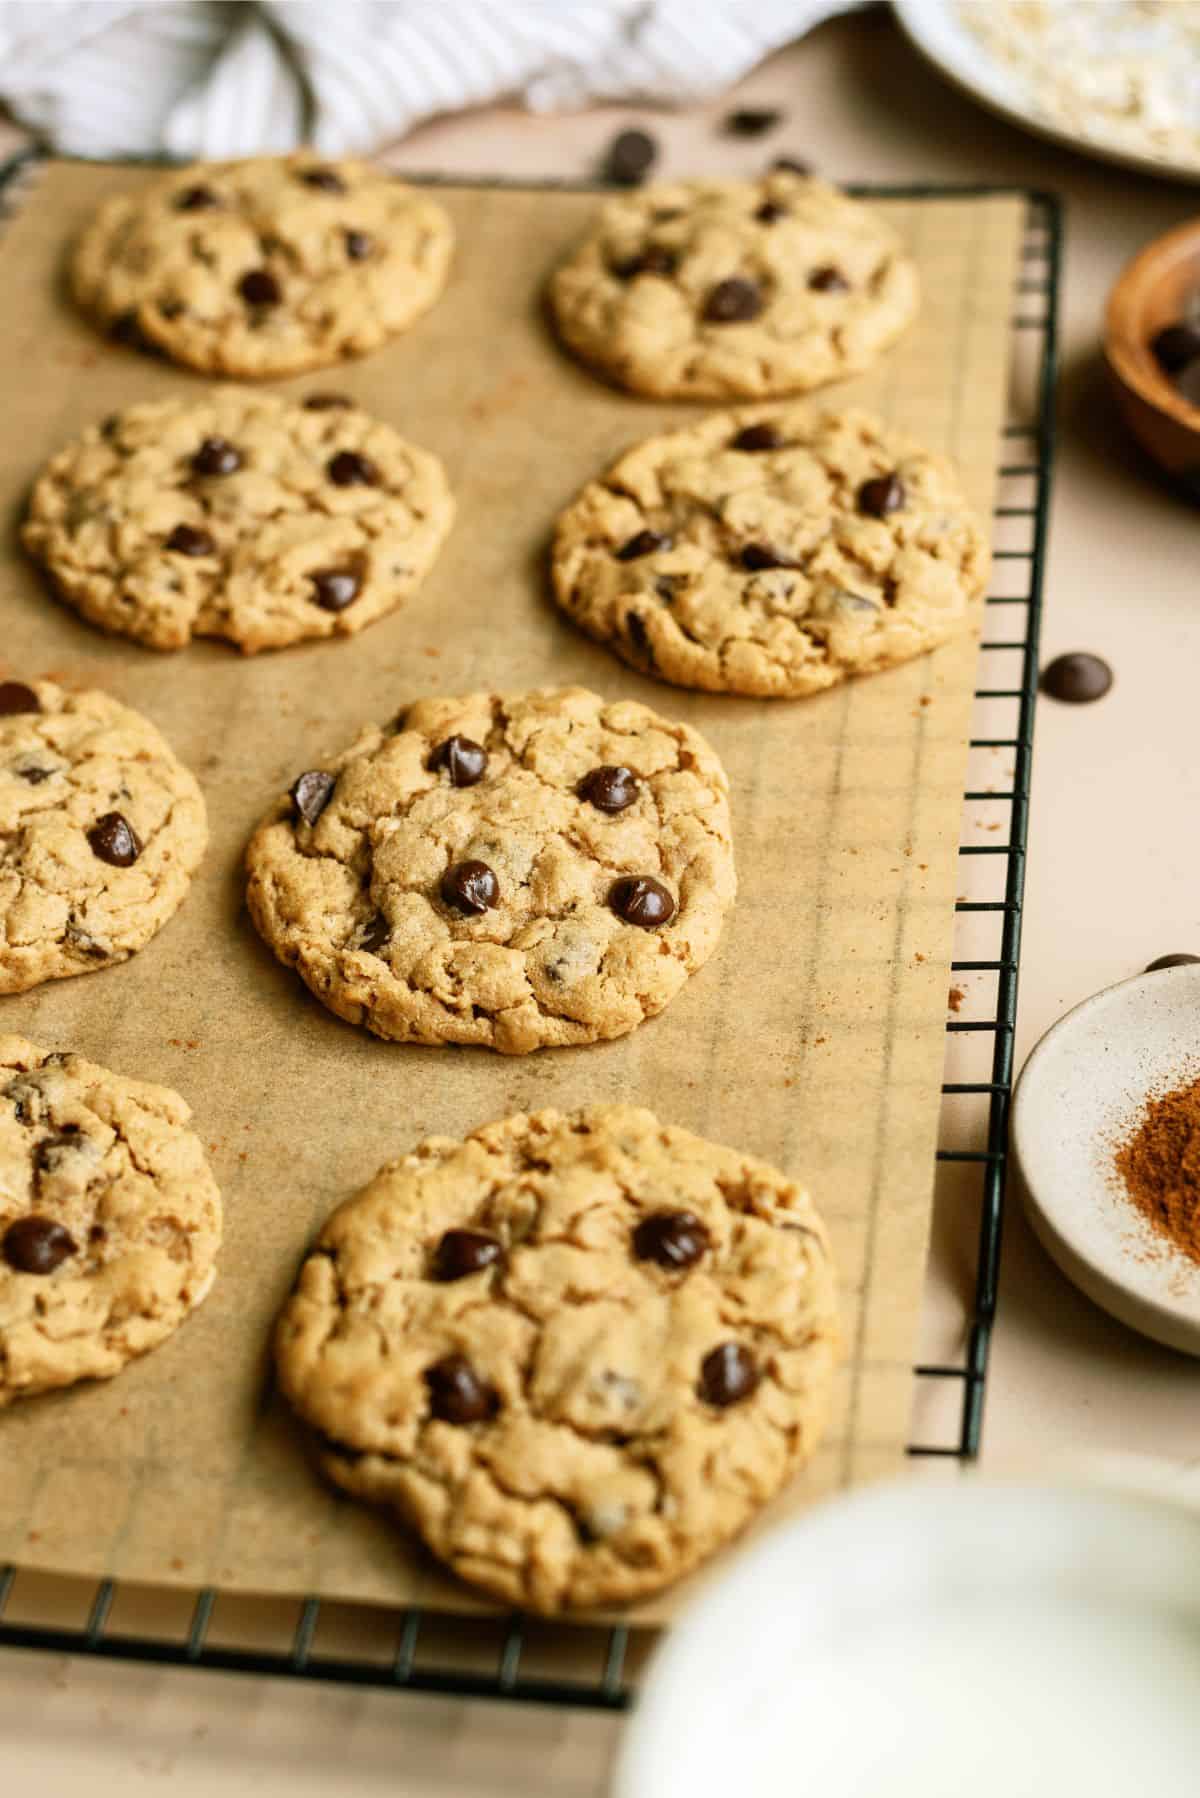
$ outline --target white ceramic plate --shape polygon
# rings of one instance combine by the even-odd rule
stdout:
[[[1160,1242],[1131,1204],[1112,1168],[1113,1148],[1137,1121],[1147,1095],[1200,1076],[1200,964],[1141,974],[1090,998],[1060,1019],[1036,1046],[1021,1075],[1013,1104],[1012,1139],[1026,1190],[1027,1210],[1036,1233],[1063,1271],[1095,1302],[1138,1331],[1179,1350],[1200,1355],[1200,1267]]]
[[[1007,120],[1052,141],[1062,143],[1088,156],[1134,168],[1168,179],[1200,183],[1200,169],[1194,164],[1141,154],[1059,127],[1035,109],[1018,75],[997,61],[963,23],[953,0],[893,0],[894,11],[909,40],[952,82]]]

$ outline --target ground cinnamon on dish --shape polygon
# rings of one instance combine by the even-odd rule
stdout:
[[[1149,1100],[1134,1132],[1117,1149],[1113,1160],[1131,1201],[1161,1239],[1200,1265],[1200,1079]]]

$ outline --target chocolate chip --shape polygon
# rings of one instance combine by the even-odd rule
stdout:
[[[7,716],[30,713],[38,713],[41,709],[37,693],[26,684],[15,681],[0,682],[0,716]]]
[[[614,552],[618,560],[629,561],[660,551],[669,550],[673,545],[673,540],[669,535],[646,529],[638,532]]]
[[[455,1425],[464,1425],[485,1421],[496,1413],[499,1401],[495,1388],[478,1375],[467,1359],[460,1354],[450,1354],[427,1369],[424,1376],[430,1397],[430,1410],[434,1418]]]
[[[357,484],[373,486],[379,484],[379,475],[375,465],[365,456],[355,451],[340,451],[329,460],[326,471],[329,478],[334,484],[344,487]]]
[[[331,800],[336,784],[336,776],[322,770],[309,770],[300,775],[289,790],[297,815],[310,826],[314,826]]]
[[[14,1271],[35,1275],[48,1275],[69,1258],[78,1252],[76,1242],[65,1227],[50,1218],[38,1215],[28,1215],[10,1224],[3,1238],[3,1257]]]
[[[625,922],[646,929],[652,929],[670,922],[676,911],[676,902],[667,888],[655,878],[628,876],[617,880],[610,889],[608,903],[613,912]]]
[[[664,246],[651,244],[639,254],[628,260],[613,267],[613,273],[623,280],[630,280],[642,274],[646,274],[668,278],[675,274],[678,264],[678,256]]]
[[[33,1158],[36,1174],[53,1174],[62,1164],[64,1160],[78,1149],[79,1127],[75,1125],[64,1125],[59,1131],[43,1140],[36,1146]]]
[[[848,292],[850,284],[838,268],[831,264],[822,266],[809,273],[808,285],[811,290],[821,292]]]
[[[504,1259],[504,1249],[497,1237],[478,1231],[463,1228],[446,1230],[438,1243],[432,1258],[433,1278],[443,1282],[452,1282],[474,1274]]]
[[[580,797],[602,811],[611,814],[619,813],[634,803],[638,795],[640,784],[635,774],[627,766],[604,764],[590,770],[579,783],[578,792]]]
[[[302,403],[305,409],[316,411],[354,407],[355,402],[350,396],[332,392],[317,392],[306,396]]]
[[[740,108],[728,113],[723,122],[724,131],[732,135],[750,138],[761,136],[778,127],[783,119],[783,113],[777,109]]]
[[[120,812],[112,811],[101,816],[87,833],[87,839],[95,855],[104,862],[117,867],[130,867],[142,853],[142,845],[131,825]]]
[[[768,199],[755,212],[754,217],[758,222],[769,225],[775,223],[781,218],[789,215],[789,208]]]
[[[347,229],[344,233],[346,252],[349,259],[359,261],[368,259],[372,255],[375,241],[369,234],[359,230]]]
[[[225,476],[237,471],[244,465],[241,452],[225,438],[215,436],[204,439],[192,458],[191,467],[196,474],[203,476]]]
[[[773,171],[790,173],[804,177],[812,176],[813,168],[811,162],[786,154],[775,157],[770,166]]]
[[[1200,356],[1188,363],[1175,374],[1174,379],[1175,389],[1192,408],[1200,408]]]
[[[17,767],[14,771],[18,777],[33,785],[39,785],[49,778],[57,770],[35,764],[29,764]]]
[[[222,202],[217,194],[208,186],[198,185],[185,189],[177,195],[174,201],[175,210],[190,211],[211,209],[220,206]]]
[[[711,1351],[702,1361],[698,1389],[699,1396],[708,1404],[722,1408],[741,1402],[751,1395],[759,1382],[760,1375],[753,1356],[748,1349],[736,1342],[726,1342]]]
[[[133,310],[128,310],[119,315],[109,326],[109,336],[114,341],[146,354],[157,356],[161,354],[160,350],[142,331],[137,312]]]
[[[775,425],[769,422],[760,422],[743,428],[733,439],[730,447],[736,450],[748,452],[770,451],[781,447],[783,441]]]
[[[361,586],[361,575],[354,569],[330,569],[315,572],[309,577],[314,588],[313,603],[330,612],[337,613],[347,608],[359,594]]]
[[[314,167],[299,173],[299,179],[305,184],[321,191],[333,194],[342,194],[346,192],[346,185],[340,175],[332,169],[324,167]]]
[[[859,488],[857,498],[859,510],[868,515],[881,519],[895,510],[903,508],[907,500],[906,490],[898,475],[893,472],[866,480]]]
[[[652,643],[646,623],[639,612],[631,610],[624,615],[624,627],[632,650],[653,669],[657,668]]]
[[[181,301],[169,299],[158,302],[157,309],[162,318],[171,321],[181,316],[186,309]]]
[[[1167,374],[1174,374],[1189,362],[1200,356],[1200,324],[1181,321],[1161,329],[1151,341],[1151,350],[1159,364]]]
[[[430,755],[429,765],[431,769],[444,769],[448,774],[452,785],[458,789],[475,785],[484,777],[488,764],[488,755],[483,746],[465,736],[453,735],[438,744]]]
[[[164,545],[164,549],[193,557],[205,556],[214,553],[216,547],[213,538],[208,531],[183,523],[174,528]]]
[[[360,951],[375,954],[390,941],[391,929],[386,917],[381,913],[376,913],[363,930],[356,946]]]
[[[484,862],[472,858],[449,867],[443,875],[440,885],[441,896],[446,904],[468,915],[478,915],[496,906],[499,899],[499,883],[493,870]]]
[[[1089,703],[1102,697],[1110,690],[1114,678],[1111,668],[1101,657],[1085,652],[1064,654],[1051,661],[1041,674],[1041,689],[1053,698],[1072,704]]]
[[[101,436],[107,441],[114,440],[118,432],[121,421],[120,414],[114,413],[106,416],[99,427]]]
[[[604,160],[603,169],[604,178],[619,186],[636,186],[642,182],[658,157],[658,148],[655,139],[647,132],[637,129],[627,129],[617,134],[610,144]]]
[[[282,298],[282,291],[277,280],[267,269],[256,269],[247,272],[238,283],[238,291],[243,299],[252,306],[261,307],[273,306],[279,304]]]
[[[1200,963],[1200,956],[1186,953],[1172,953],[1160,957],[1150,963],[1144,971],[1148,972]]]
[[[755,281],[742,277],[732,277],[719,283],[709,292],[702,313],[704,321],[716,323],[747,322],[757,317],[763,309],[763,298],[761,290]]]
[[[634,1230],[632,1239],[635,1256],[640,1260],[651,1260],[668,1269],[677,1270],[689,1267],[699,1260],[710,1245],[710,1236],[705,1224],[687,1209],[675,1211],[661,1210],[650,1214],[641,1220]]]
[[[750,543],[741,548],[738,558],[742,567],[748,571],[755,572],[779,568],[797,568],[801,566],[800,562],[768,544]]]

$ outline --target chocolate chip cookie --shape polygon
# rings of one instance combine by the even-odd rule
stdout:
[[[179,649],[197,635],[224,638],[248,654],[309,639],[355,633],[401,604],[416,590],[432,565],[453,521],[454,506],[441,462],[339,395],[316,392],[298,404],[256,391],[225,387],[198,399],[175,398],[136,404],[96,425],[50,460],[35,486],[21,534],[26,551],[46,567],[62,597],[92,623],[157,649]]]
[[[865,369],[903,332],[918,311],[917,271],[895,231],[880,215],[824,182],[779,169],[755,181],[697,180],[647,187],[606,201],[594,230],[552,277],[549,299],[561,338],[574,353],[609,380],[638,394],[669,398],[761,398],[807,390]]]
[[[81,308],[119,339],[139,347],[150,346],[197,370],[246,378],[288,375],[374,350],[432,306],[445,284],[453,248],[451,220],[437,202],[369,162],[324,159],[306,150],[289,156],[197,165],[172,172],[135,191],[105,200],[78,242],[71,266],[72,293]]]
[[[726,775],[712,750],[696,732],[629,701],[610,702],[579,688],[506,695],[484,694],[418,700],[390,726],[366,728],[350,748],[304,769],[257,829],[247,852],[249,910],[266,943],[338,1015],[394,1041],[430,1044],[474,1044],[512,1054],[621,1036],[664,1008],[713,951],[735,889]]]
[[[782,407],[738,409],[640,443],[584,490],[559,518],[551,563],[557,602],[581,627],[638,669],[680,686],[761,696],[803,696],[912,658],[962,630],[987,579],[987,541],[948,463],[864,412],[816,412],[796,402]]]
[[[382,1171],[325,1223],[277,1325],[276,1358],[282,1391],[315,1434],[321,1465],[341,1488],[390,1509],[459,1575],[510,1604],[547,1612],[635,1599],[681,1576],[736,1534],[812,1454],[824,1420],[838,1329],[827,1235],[806,1191],[766,1163],[659,1122],[650,1111],[618,1105],[509,1117],[458,1141],[436,1137]]]
[[[110,1072],[75,1054],[48,1053],[15,1035],[0,1036],[0,1408],[20,1398],[120,1372],[129,1361],[162,1343],[210,1291],[222,1226],[220,1197],[197,1136],[188,1128],[190,1110],[175,1092]]]
[[[207,844],[206,810],[198,784],[151,723],[101,691],[69,692],[51,682],[0,681],[0,994],[19,992],[49,980],[91,971],[124,960],[145,946],[181,905]]]

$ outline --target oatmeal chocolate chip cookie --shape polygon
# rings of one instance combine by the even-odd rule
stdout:
[[[609,379],[638,394],[670,398],[760,398],[806,390],[866,369],[914,318],[918,304],[918,274],[895,232],[880,216],[822,181],[776,169],[757,181],[688,181],[648,188],[606,202],[593,232],[551,278],[550,301],[561,338],[579,357]]]
[[[512,1054],[621,1036],[663,1009],[713,951],[735,889],[726,775],[712,750],[696,732],[629,701],[609,702],[579,688],[514,695],[478,694],[420,700],[389,728],[367,728],[349,749],[302,772],[254,834],[247,853],[249,910],[266,943],[337,1014],[392,1041],[473,1044]]]
[[[326,1222],[277,1326],[276,1357],[282,1390],[316,1435],[322,1465],[340,1487],[395,1511],[452,1570],[507,1602],[545,1612],[633,1599],[678,1578],[735,1535],[812,1453],[824,1419],[838,1329],[827,1235],[806,1191],[763,1162],[666,1125],[643,1109],[617,1105],[510,1117],[458,1141],[436,1137],[386,1168]]]
[[[581,627],[635,667],[681,686],[763,696],[803,696],[916,656],[961,631],[988,575],[987,543],[949,464],[863,412],[815,413],[796,404],[722,413],[635,446],[601,479],[590,483],[559,518],[551,565],[557,602]]]
[[[48,570],[59,593],[90,622],[158,649],[177,649],[196,636],[224,637],[247,654],[312,638],[354,633],[398,606],[415,591],[435,560],[453,520],[454,505],[440,461],[340,396],[318,392],[298,404],[255,391],[226,387],[199,399],[167,399],[138,404],[112,416],[54,456],[36,483],[21,536],[25,549]]]
[[[284,376],[374,350],[430,308],[445,284],[453,247],[453,229],[442,206],[369,162],[290,155],[187,167],[103,203],[76,246],[71,269],[72,292],[81,308],[123,341],[153,347],[200,371],[244,377]]]
[[[207,844],[206,809],[198,785],[155,728],[139,714],[100,691],[68,692],[48,681],[0,681],[0,994],[20,992],[46,981],[91,971],[125,959],[145,946],[179,908]]]
[[[210,1291],[221,1233],[221,1199],[182,1098],[168,1089],[125,1078],[75,1055],[48,1053],[15,1035],[0,1035],[0,1405],[87,1379],[107,1378],[166,1339]]]

